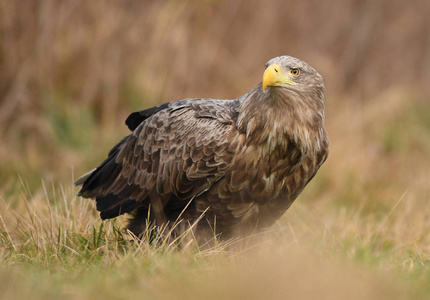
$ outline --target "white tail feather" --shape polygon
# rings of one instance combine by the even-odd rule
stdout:
[[[88,178],[96,169],[96,168],[83,175],[76,180],[74,181],[74,185],[78,187],[82,187],[84,183]]]

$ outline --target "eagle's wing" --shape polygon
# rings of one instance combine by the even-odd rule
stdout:
[[[102,218],[111,218],[130,211],[142,206],[149,206],[150,197],[159,197],[164,205],[174,196],[174,206],[181,207],[185,206],[192,197],[197,196],[209,189],[213,183],[222,178],[232,162],[234,151],[229,147],[233,128],[237,115],[236,108],[238,104],[236,100],[188,99],[180,101],[168,103],[130,115],[126,123],[133,132],[127,136],[110,151],[106,160],[88,176],[78,194],[84,197],[97,199],[97,208],[101,213]]]

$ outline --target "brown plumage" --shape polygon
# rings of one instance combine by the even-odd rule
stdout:
[[[158,225],[172,224],[179,219],[192,223],[204,214],[197,227],[197,232],[205,232],[210,228],[225,237],[272,225],[289,207],[327,158],[329,142],[324,126],[324,84],[321,76],[305,62],[289,56],[282,56],[270,60],[267,64],[262,83],[240,98],[231,100],[205,99],[188,99],[167,103],[131,114],[125,122],[132,132],[114,147],[100,166],[77,180],[75,184],[82,187],[78,195],[87,198],[95,198],[102,219],[113,218],[125,213],[132,213],[128,228],[138,236],[144,231],[149,221]]]

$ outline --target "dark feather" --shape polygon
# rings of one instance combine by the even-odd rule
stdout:
[[[127,200],[120,205],[115,206],[115,207],[108,210],[105,210],[101,211],[100,216],[102,220],[109,219],[116,217],[125,213],[129,213],[143,206],[144,205],[140,202],[133,200]]]
[[[152,115],[168,107],[170,103],[165,103],[160,105],[141,111],[132,113],[126,120],[126,124],[131,131],[133,131],[146,119]]]
[[[96,198],[96,206],[97,210],[101,212],[109,210],[116,206],[117,206],[118,198],[118,196],[112,193],[102,197]]]

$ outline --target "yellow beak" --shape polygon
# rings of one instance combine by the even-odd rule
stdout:
[[[268,86],[280,86],[284,84],[295,85],[296,83],[290,80],[286,76],[281,73],[281,68],[278,64],[273,64],[268,67],[265,71],[263,75],[262,86],[264,92]]]

